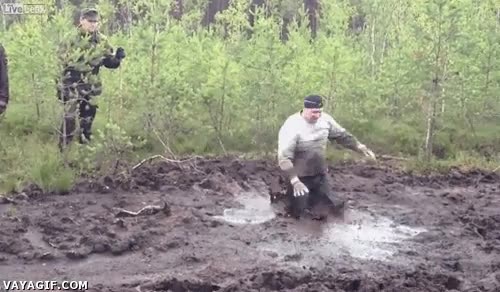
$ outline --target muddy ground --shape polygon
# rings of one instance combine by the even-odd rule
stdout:
[[[474,171],[465,173],[455,170],[444,176],[414,176],[384,165],[346,164],[331,166],[332,191],[350,203],[343,218],[330,218],[326,221],[304,219],[297,221],[284,215],[279,193],[283,186],[274,162],[258,161],[242,161],[235,158],[196,160],[181,165],[164,162],[143,166],[134,171],[130,180],[108,177],[99,181],[82,183],[68,194],[42,194],[36,187],[0,200],[0,280],[73,280],[88,281],[90,291],[433,291],[500,291],[500,179],[498,175]],[[125,211],[137,211],[150,205],[136,217]],[[278,200],[270,206],[270,194]]]

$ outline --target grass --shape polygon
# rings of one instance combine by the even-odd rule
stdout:
[[[124,129],[113,123],[104,123],[104,117],[100,117],[94,128],[94,141],[89,145],[80,145],[74,142],[66,155],[61,155],[57,147],[57,139],[50,123],[36,123],[31,117],[19,118],[19,112],[14,112],[8,121],[0,127],[0,194],[18,191],[30,183],[35,183],[46,192],[64,192],[70,190],[79,177],[90,173],[104,175],[112,173],[117,161],[135,163],[154,154],[165,154],[165,149],[158,137],[154,135],[140,137],[137,133],[137,129]],[[415,151],[413,148],[416,142],[413,132],[403,125],[398,125],[394,131],[387,131],[388,138],[384,144],[383,130],[369,131],[362,125],[357,125],[356,131],[365,134],[364,142],[378,154],[390,154],[405,157],[401,164],[404,169],[420,174],[443,173],[455,167],[463,169],[479,168],[492,171],[500,165],[500,157],[487,158],[473,151],[457,151],[440,160],[436,159],[429,162],[422,161],[418,155],[401,154]],[[194,140],[190,142],[199,145],[188,145],[189,139],[183,139],[176,144],[171,142],[172,147],[179,156],[192,154],[201,155],[221,155],[217,142],[212,142],[213,147],[204,147]],[[269,144],[246,151],[227,149],[230,154],[235,154],[241,157],[271,159],[275,157],[275,149]],[[333,163],[364,159],[361,155],[352,151],[329,145],[327,153],[328,160]],[[391,127],[383,120],[377,124],[384,124],[386,129]],[[211,137],[202,137],[200,141],[208,141]],[[237,140],[227,143],[237,145]],[[453,144],[446,147],[453,150]]]

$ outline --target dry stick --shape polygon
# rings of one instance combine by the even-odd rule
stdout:
[[[132,168],[132,170],[134,170],[138,168],[144,164],[145,163],[153,160],[159,158],[167,162],[180,164],[202,157],[196,156],[183,160],[175,160],[169,159],[163,156],[163,155],[158,154],[144,159]]]
[[[165,160],[167,160],[164,156],[157,154],[159,155],[150,156],[152,157],[146,158],[144,159],[133,167],[132,170],[134,170],[138,168],[144,164],[145,163],[149,161],[153,160],[157,158],[161,158]]]
[[[152,127],[153,132],[157,138],[163,146],[164,147],[166,152],[170,152],[168,153],[175,159],[177,159],[176,156],[171,149],[161,138],[158,133],[158,132],[154,126],[153,129]]]
[[[166,152],[170,152],[169,153],[177,162],[177,157],[168,145],[168,143],[165,143],[161,138],[158,132],[155,127],[152,127],[153,131],[157,138],[162,144],[165,149]],[[197,172],[201,172],[196,166],[196,162],[194,161],[191,163],[189,163],[192,169],[193,169]],[[189,159],[182,161],[185,162],[190,161],[190,160],[198,158],[202,159],[202,157],[196,156],[195,156],[191,158],[193,159]],[[184,167],[182,165],[178,165],[182,168]],[[223,142],[221,141],[220,141],[221,143]]]
[[[168,145],[163,140],[160,136],[158,132],[154,126],[152,126],[152,130],[156,137],[160,142],[164,148],[167,153],[168,151],[170,155],[175,159],[177,159],[176,156]],[[153,122],[151,117],[149,117],[149,121],[150,125],[153,125]]]
[[[159,212],[160,211],[167,212],[168,214],[168,205],[166,202],[162,202],[162,205],[148,205],[136,212],[120,208],[117,209],[116,217],[134,217],[142,215],[153,215]]]
[[[392,159],[397,160],[408,161],[409,159],[404,157],[400,157],[388,155],[379,155],[379,157],[386,159]]]
[[[227,157],[227,152],[223,143],[221,139],[220,134],[217,134],[217,138],[220,146],[225,156],[226,155]]]

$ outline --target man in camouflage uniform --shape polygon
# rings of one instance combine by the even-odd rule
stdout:
[[[9,89],[8,68],[8,61],[7,56],[5,52],[5,50],[2,44],[0,44],[0,115],[1,115],[6,111],[8,103],[9,103]]]
[[[280,129],[278,145],[278,159],[280,167],[288,176],[287,193],[290,215],[298,219],[305,212],[315,217],[322,214],[315,214],[311,209],[319,204],[330,212],[342,211],[344,203],[332,195],[328,180],[326,159],[325,154],[328,140],[335,141],[347,148],[360,153],[375,160],[375,156],[372,151],[362,144],[351,134],[341,126],[328,114],[322,112],[322,97],[318,95],[310,95],[304,99],[304,109],[288,117]]]
[[[64,121],[62,125],[59,146],[61,151],[65,145],[70,143],[74,136],[76,129],[76,118],[79,117],[80,129],[78,133],[80,143],[85,143],[90,141],[92,124],[96,114],[97,106],[91,103],[93,97],[100,95],[102,91],[102,86],[99,74],[100,67],[103,66],[110,69],[114,69],[118,68],[125,57],[125,53],[123,48],[119,47],[113,55],[113,49],[104,35],[98,31],[99,15],[98,11],[94,9],[84,9],[81,14],[78,29],[70,40],[62,44],[59,51],[59,55],[60,61],[63,67],[62,76],[57,85],[58,97],[65,105],[65,112]]]

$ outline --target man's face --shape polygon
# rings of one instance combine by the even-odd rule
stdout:
[[[81,18],[80,21],[80,25],[82,29],[86,32],[93,32],[97,30],[99,25],[99,20],[97,17],[93,17],[91,18]]]
[[[312,108],[304,108],[303,111],[303,117],[310,123],[314,123],[321,117],[322,109]]]

